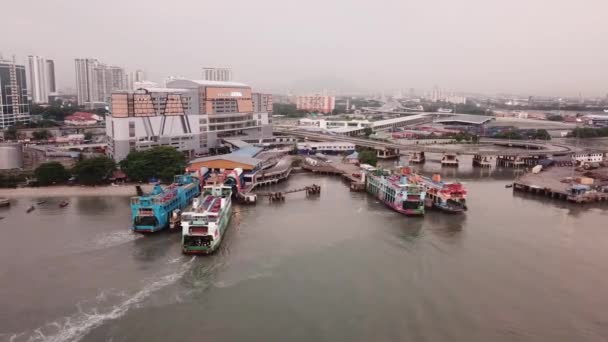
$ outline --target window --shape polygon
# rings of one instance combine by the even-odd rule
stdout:
[[[135,122],[131,121],[129,123],[129,137],[135,137]]]

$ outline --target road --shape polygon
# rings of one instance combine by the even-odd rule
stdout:
[[[536,141],[520,141],[482,138],[480,143],[486,144],[490,144],[502,147],[501,149],[489,150],[472,150],[468,147],[473,147],[477,145],[462,145],[462,148],[456,150],[443,147],[420,145],[410,145],[379,141],[375,141],[367,139],[336,135],[331,135],[295,129],[291,129],[275,127],[274,132],[282,134],[291,135],[317,141],[338,141],[349,142],[359,146],[380,149],[397,149],[401,151],[412,151],[436,153],[444,153],[447,151],[463,154],[473,155],[477,154],[484,155],[501,155],[505,156],[509,155],[530,156],[552,154],[567,154],[573,151],[572,147],[564,144]],[[504,149],[504,147],[511,148],[513,149]]]

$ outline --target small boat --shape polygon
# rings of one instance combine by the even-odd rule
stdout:
[[[513,186],[513,184],[507,184],[506,183],[505,188],[512,188]]]
[[[33,205],[29,207],[26,211],[26,213],[29,213],[35,210],[35,208]]]
[[[10,200],[7,198],[0,198],[0,207],[3,207],[10,206]]]
[[[37,202],[37,205],[39,205],[43,204],[47,202],[47,200],[41,200]]]
[[[59,208],[60,207],[62,208],[67,206],[68,204],[69,206],[69,202],[64,200],[65,201],[63,201],[59,204]]]

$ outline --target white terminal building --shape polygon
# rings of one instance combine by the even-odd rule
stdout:
[[[167,88],[145,88],[132,91],[121,91],[112,93],[111,102],[111,115],[107,117],[106,130],[108,145],[107,154],[117,161],[124,159],[130,151],[139,151],[158,146],[171,146],[191,157],[208,152],[210,148],[220,147],[223,138],[262,139],[272,137],[271,116],[273,103],[271,95],[254,93],[248,85],[242,83],[199,80],[176,79],[167,82]]]

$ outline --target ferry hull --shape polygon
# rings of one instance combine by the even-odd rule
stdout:
[[[218,249],[222,242],[224,235],[231,220],[232,208],[232,204],[227,209],[225,214],[227,219],[223,219],[219,228],[219,234],[217,238],[213,238],[209,246],[184,246],[184,239],[182,236],[182,253],[189,255],[206,255],[214,253]]]

